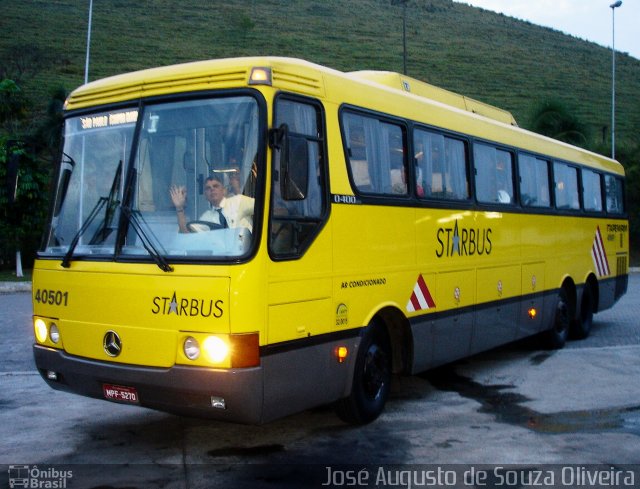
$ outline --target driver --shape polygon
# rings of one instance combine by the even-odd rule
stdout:
[[[243,194],[226,197],[226,189],[220,176],[214,175],[205,180],[204,188],[205,196],[211,207],[200,216],[199,221],[210,223],[216,228],[226,228],[247,227],[251,232],[254,207],[254,199]],[[169,189],[172,202],[177,211],[179,230],[182,234],[195,231],[196,227],[190,226],[185,217],[185,207],[187,196],[186,187],[173,185]]]

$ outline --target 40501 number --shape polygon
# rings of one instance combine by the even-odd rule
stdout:
[[[36,289],[34,299],[37,303],[53,305],[62,306],[67,306],[68,304],[69,293],[65,291],[46,289]]]

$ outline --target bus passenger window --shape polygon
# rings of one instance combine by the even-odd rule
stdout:
[[[606,209],[609,214],[623,214],[625,210],[624,203],[624,196],[623,183],[622,179],[611,175],[605,175],[606,201]]]
[[[591,170],[583,169],[582,172],[583,198],[583,203],[585,211],[598,212],[602,212],[603,208],[602,198],[601,175]]]
[[[434,132],[419,129],[414,132],[414,144],[415,152],[414,159],[416,167],[416,190],[418,197],[430,199],[465,200],[470,197],[469,193],[466,146],[464,142],[456,139],[450,138]]]
[[[554,176],[555,190],[556,206],[558,209],[571,210],[580,210],[577,173],[577,168],[562,163],[554,162]]]
[[[549,174],[548,161],[525,154],[520,154],[518,158],[518,162],[520,181],[520,192],[522,205],[528,207],[550,207]]]
[[[513,175],[513,155],[509,152],[495,148],[485,144],[476,143],[474,146],[474,153],[476,176],[476,193],[478,201],[482,203],[499,204],[514,204]]]
[[[374,118],[346,112],[343,116],[342,123],[352,181],[358,191],[364,193],[394,195],[404,195],[408,193],[404,135],[401,126]]]
[[[404,137],[400,128],[396,126],[389,126],[390,153],[389,157],[390,161],[390,170],[391,190],[393,194],[403,195],[407,195],[407,175],[405,161]]]

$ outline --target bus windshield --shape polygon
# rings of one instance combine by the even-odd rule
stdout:
[[[70,117],[65,122],[64,144],[51,225],[43,252],[43,256],[65,256],[64,260],[80,257],[113,255],[156,260],[158,254],[175,260],[239,258],[251,250],[258,176],[259,108],[257,100],[249,96],[222,97],[155,103],[144,106]]]

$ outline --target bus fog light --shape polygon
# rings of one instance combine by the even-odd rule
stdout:
[[[213,408],[220,409],[226,409],[226,403],[224,398],[216,396],[211,396],[211,405]]]
[[[185,341],[183,346],[185,355],[191,360],[195,360],[199,357],[200,353],[200,347],[198,342],[195,338],[191,337],[187,337]]]
[[[50,326],[49,335],[49,337],[54,344],[58,343],[60,339],[60,335],[59,330],[56,324],[52,323]]]
[[[220,363],[224,361],[227,357],[229,353],[230,349],[228,344],[220,338],[215,336],[209,336],[204,340],[203,347],[206,355],[209,361],[213,363]]]
[[[56,372],[52,371],[47,371],[46,374],[47,379],[49,380],[56,381],[58,380],[58,376]]]
[[[39,318],[34,321],[34,325],[35,335],[39,343],[43,343],[46,341],[48,334],[46,322],[42,319]]]

